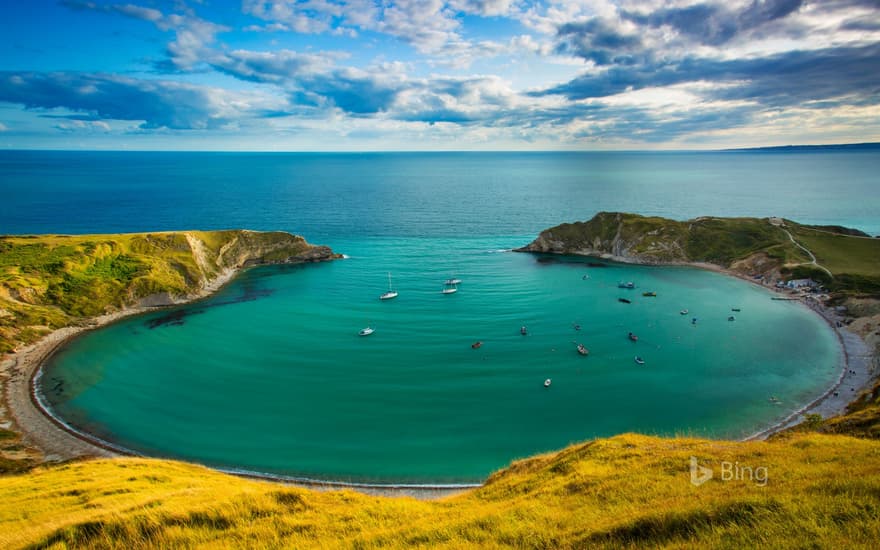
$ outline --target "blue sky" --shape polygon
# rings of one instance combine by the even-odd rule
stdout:
[[[251,0],[231,1],[209,0],[0,0],[0,148],[322,151],[327,150],[505,150],[691,149],[880,141],[880,0],[573,0]]]

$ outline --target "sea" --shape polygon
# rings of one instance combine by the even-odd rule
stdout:
[[[56,415],[78,429],[139,453],[188,460],[222,468],[312,479],[372,483],[443,484],[476,483],[518,458],[621,432],[739,438],[773,424],[822,393],[837,378],[841,352],[835,335],[819,317],[797,303],[773,301],[769,292],[747,282],[694,268],[644,267],[512,252],[552,225],[589,219],[599,211],[627,211],[682,220],[700,216],[779,216],[805,223],[854,227],[873,235],[880,233],[880,151],[800,150],[792,151],[521,153],[212,153],[30,151],[0,151],[0,234],[82,234],[240,228],[290,231],[347,256],[325,264],[250,268],[210,299],[127,319],[77,338],[52,358],[37,387]],[[462,279],[455,294],[441,294],[448,278]],[[378,300],[390,286],[400,294],[394,300]],[[576,352],[579,343],[590,349],[586,357]],[[374,334],[358,336],[369,325]],[[631,280],[635,289],[618,288]]]

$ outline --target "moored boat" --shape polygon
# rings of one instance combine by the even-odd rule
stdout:
[[[657,296],[656,292],[650,291],[648,292],[643,292],[642,295],[646,297],[655,297]]]
[[[550,387],[550,386],[552,382],[549,378],[544,381],[544,387],[546,388]]]
[[[359,336],[368,336],[374,333],[374,329],[368,326],[359,331]]]
[[[389,290],[381,295],[380,296],[380,300],[386,300],[395,298],[398,296],[398,292],[394,291],[392,287],[391,277],[391,273],[389,271],[388,276],[389,286]]]
[[[644,365],[645,363],[644,359],[638,356],[637,355],[634,359],[636,363],[640,365]]]
[[[472,349],[478,349],[482,346],[482,342],[480,341],[476,341],[478,342],[475,342],[471,345]]]
[[[638,341],[638,336],[631,332],[629,332],[628,335],[629,340],[636,342]]]
[[[584,345],[579,343],[577,346],[577,349],[578,353],[584,356],[588,355],[589,351]]]
[[[632,302],[629,299],[625,298],[618,298],[618,301],[622,303],[626,303],[628,304]]]

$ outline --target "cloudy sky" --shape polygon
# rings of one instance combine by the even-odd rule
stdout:
[[[409,150],[688,149],[880,141],[880,0],[288,0],[121,0],[0,0],[0,148],[88,148],[248,150]]]

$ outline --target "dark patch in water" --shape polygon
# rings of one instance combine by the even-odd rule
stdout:
[[[163,326],[180,326],[185,324],[185,319],[187,316],[204,313],[204,309],[187,309],[183,308],[170,311],[163,315],[148,320],[144,324],[150,329],[154,329]]]
[[[212,302],[203,303],[197,308],[183,308],[171,310],[160,316],[149,319],[143,324],[150,329],[166,326],[181,326],[185,324],[186,318],[192,315],[201,314],[210,308],[251,301],[270,296],[274,293],[274,289],[259,288],[257,285],[247,284],[242,287],[242,294],[236,297],[225,300]]]

